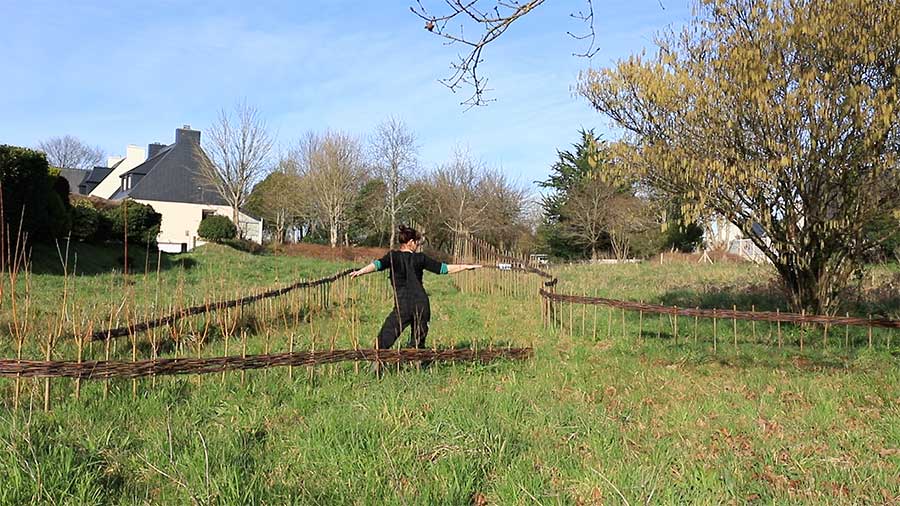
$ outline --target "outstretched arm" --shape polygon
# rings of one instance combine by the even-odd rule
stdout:
[[[355,278],[362,275],[371,273],[377,271],[377,267],[373,261],[364,267],[350,273],[350,278]]]
[[[447,274],[452,274],[460,272],[467,270],[471,270],[476,269],[484,267],[479,264],[447,264]]]

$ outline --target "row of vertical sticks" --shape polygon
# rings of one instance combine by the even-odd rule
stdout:
[[[599,297],[589,297],[585,290],[582,296],[558,294],[556,290],[557,278],[529,260],[525,255],[501,250],[485,241],[461,231],[454,236],[454,254],[463,260],[494,265],[508,264],[511,271],[500,270],[500,277],[505,279],[506,290],[516,294],[532,295],[536,292],[540,295],[542,320],[544,327],[558,329],[571,333],[580,327],[582,336],[586,334],[589,319],[588,308],[592,306],[590,321],[591,336],[596,339],[598,332],[598,306],[606,306],[606,335],[612,337],[613,320],[621,320],[622,337],[627,336],[628,327],[626,313],[632,314],[639,339],[645,339],[645,322],[650,325],[649,318],[656,314],[656,336],[660,338],[665,335],[677,343],[686,339],[686,334],[696,343],[702,334],[711,335],[712,350],[716,352],[730,327],[731,341],[736,348],[744,333],[755,343],[763,341],[782,347],[791,341],[804,350],[819,331],[822,348],[840,344],[846,348],[863,342],[869,349],[880,345],[889,350],[896,341],[893,335],[900,326],[900,321],[868,314],[866,318],[851,317],[848,312],[844,317],[787,313],[758,311],[754,304],[749,311],[739,311],[734,304],[730,310],[672,307],[607,299]],[[494,285],[489,276],[470,276],[462,278],[461,289],[494,294]],[[515,287],[522,285],[537,290],[518,292]],[[566,321],[563,305],[568,307],[568,327]],[[851,332],[851,327],[863,327],[862,331]],[[621,318],[612,317],[618,309]],[[580,325],[574,324],[580,312]],[[681,329],[678,322],[680,313],[682,317]],[[709,320],[710,324],[701,324],[701,320]],[[519,281],[521,276],[527,279],[523,282]]]
[[[67,369],[80,371],[66,376],[75,378],[72,394],[77,401],[81,396],[83,378],[104,378],[103,397],[107,398],[110,388],[109,374],[92,376],[89,370],[101,363],[131,363],[146,366],[148,362],[164,363],[169,360],[210,358],[207,349],[221,350],[226,357],[240,349],[240,357],[245,359],[256,351],[268,356],[275,345],[293,354],[298,345],[298,331],[305,323],[308,329],[306,342],[312,355],[324,350],[335,352],[339,332],[355,350],[360,350],[360,316],[355,301],[386,301],[391,297],[386,281],[377,277],[356,281],[351,292],[348,278],[339,274],[324,282],[300,282],[301,288],[270,297],[272,290],[257,290],[240,298],[245,302],[238,305],[206,298],[202,303],[193,306],[201,311],[181,311],[183,291],[177,290],[178,300],[172,301],[162,318],[151,309],[135,304],[133,295],[126,294],[121,307],[100,320],[109,325],[101,341],[94,332],[95,320],[70,318],[71,327],[43,337],[36,342],[28,342],[29,332],[12,332],[16,357],[0,366],[0,376],[13,376],[13,407],[19,407],[24,376],[40,376],[43,380],[43,402],[45,410],[50,408],[52,372]],[[325,323],[317,323],[316,316],[327,311],[337,311],[336,328],[328,335],[324,335]],[[27,350],[39,349],[42,361],[27,360]],[[69,299],[64,313],[75,314],[77,301]],[[25,363],[37,373],[23,374],[20,365]],[[132,395],[137,396],[139,382],[136,378],[132,380]],[[128,337],[125,346],[115,336]],[[215,292],[224,293],[223,287],[211,287]],[[288,377],[293,378],[293,369],[288,366]],[[127,333],[112,332],[117,329],[127,329]],[[138,367],[123,365],[123,370]],[[159,326],[146,324],[163,321]],[[114,327],[124,320],[125,326]],[[32,384],[31,395],[36,395]],[[241,369],[241,382],[245,374]]]
[[[553,290],[544,290],[549,296],[542,297],[542,321],[544,326],[570,336],[574,335],[589,336],[595,340],[605,331],[607,339],[614,336],[614,326],[620,326],[622,339],[628,337],[629,328],[641,341],[654,335],[658,341],[665,336],[676,344],[690,342],[697,343],[705,337],[711,339],[712,351],[717,352],[723,342],[731,341],[735,350],[749,339],[756,344],[777,344],[779,349],[790,343],[798,346],[801,351],[813,344],[819,331],[818,341],[824,349],[837,345],[848,349],[861,343],[871,349],[880,346],[889,350],[897,341],[893,338],[896,328],[879,328],[875,326],[864,326],[864,330],[851,332],[852,326],[809,323],[786,324],[776,317],[773,321],[753,319],[743,321],[733,315],[738,312],[736,306],[718,316],[719,309],[708,310],[713,315],[702,318],[697,314],[682,317],[679,322],[679,312],[646,311],[642,309],[630,311],[625,308],[580,302],[556,301],[552,298]],[[754,304],[750,313],[757,312]],[[701,323],[704,318],[710,322]]]

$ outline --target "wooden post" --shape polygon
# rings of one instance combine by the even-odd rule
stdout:
[[[777,329],[778,347],[781,348],[783,347],[783,343],[781,323],[780,316],[780,309],[776,308]]]
[[[737,320],[736,315],[733,314],[733,336],[734,346],[736,350],[738,346],[737,341]],[[733,305],[733,312],[736,312],[736,305]]]
[[[753,340],[755,344],[757,341],[755,313],[755,304],[751,306],[751,311],[753,314],[753,320],[751,320],[752,334]]]
[[[597,336],[597,314],[598,308],[596,304],[593,304],[593,313],[592,336],[592,340],[596,342]]]
[[[625,309],[623,308],[621,309],[622,331],[622,335],[623,341],[626,337],[626,333],[625,314]]]
[[[717,311],[714,307],[713,312],[713,332],[714,338],[713,342],[714,346],[714,353],[718,352],[717,351],[717,317],[716,313]]]
[[[695,313],[694,321],[694,325],[693,336],[695,346],[698,340],[698,330],[699,318],[697,314]],[[695,310],[699,311],[699,307],[695,307]]]
[[[869,324],[867,328],[868,330],[868,348],[871,349],[873,341],[872,337],[871,314],[868,314],[868,316]]]
[[[799,342],[800,347],[800,351],[803,351],[804,343],[804,335],[806,327],[804,319],[805,319],[805,309],[801,309],[801,317],[802,317],[801,321],[800,344]]]
[[[581,307],[582,311],[581,318],[581,336],[583,337],[585,334],[586,311],[586,304],[582,302]],[[587,298],[587,294],[586,290],[587,289],[583,290],[583,295],[586,299]]]
[[[642,342],[643,340],[643,309],[641,308],[639,312],[639,338]],[[643,305],[643,299],[639,302]]]
[[[675,311],[673,316],[674,316],[673,320],[674,342],[677,346],[678,342],[678,309],[677,305],[673,307]]]
[[[845,348],[849,348],[849,325],[845,325]],[[849,312],[847,312],[845,316],[849,319]]]

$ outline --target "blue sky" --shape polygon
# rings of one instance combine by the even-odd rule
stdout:
[[[404,120],[418,135],[421,162],[427,169],[448,159],[455,146],[468,147],[472,154],[525,184],[545,178],[558,150],[575,142],[581,126],[608,132],[608,121],[572,92],[579,70],[610,65],[618,59],[652,46],[653,36],[662,28],[684,24],[690,15],[690,0],[595,0],[598,53],[590,60],[571,55],[584,47],[565,33],[583,31],[584,25],[568,16],[585,5],[579,0],[551,0],[513,25],[501,38],[485,50],[482,71],[490,80],[492,104],[468,110],[459,103],[469,95],[453,94],[440,83],[458,51],[424,30],[422,22],[409,11],[412,0],[336,1],[180,2],[18,1],[0,0],[0,57],[6,74],[0,81],[0,143],[31,146],[48,137],[71,134],[112,154],[124,154],[125,145],[173,141],[175,128],[185,123],[202,130],[213,121],[218,110],[243,99],[258,108],[283,144],[289,144],[308,130],[341,129],[364,137],[391,114]]]

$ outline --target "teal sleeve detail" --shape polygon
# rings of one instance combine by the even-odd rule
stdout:
[[[373,263],[376,269],[376,271],[381,271],[382,269],[382,265],[380,261],[381,260],[374,260]]]
[[[442,263],[441,266],[440,270],[440,274],[448,274],[449,272],[448,266],[446,263]]]

